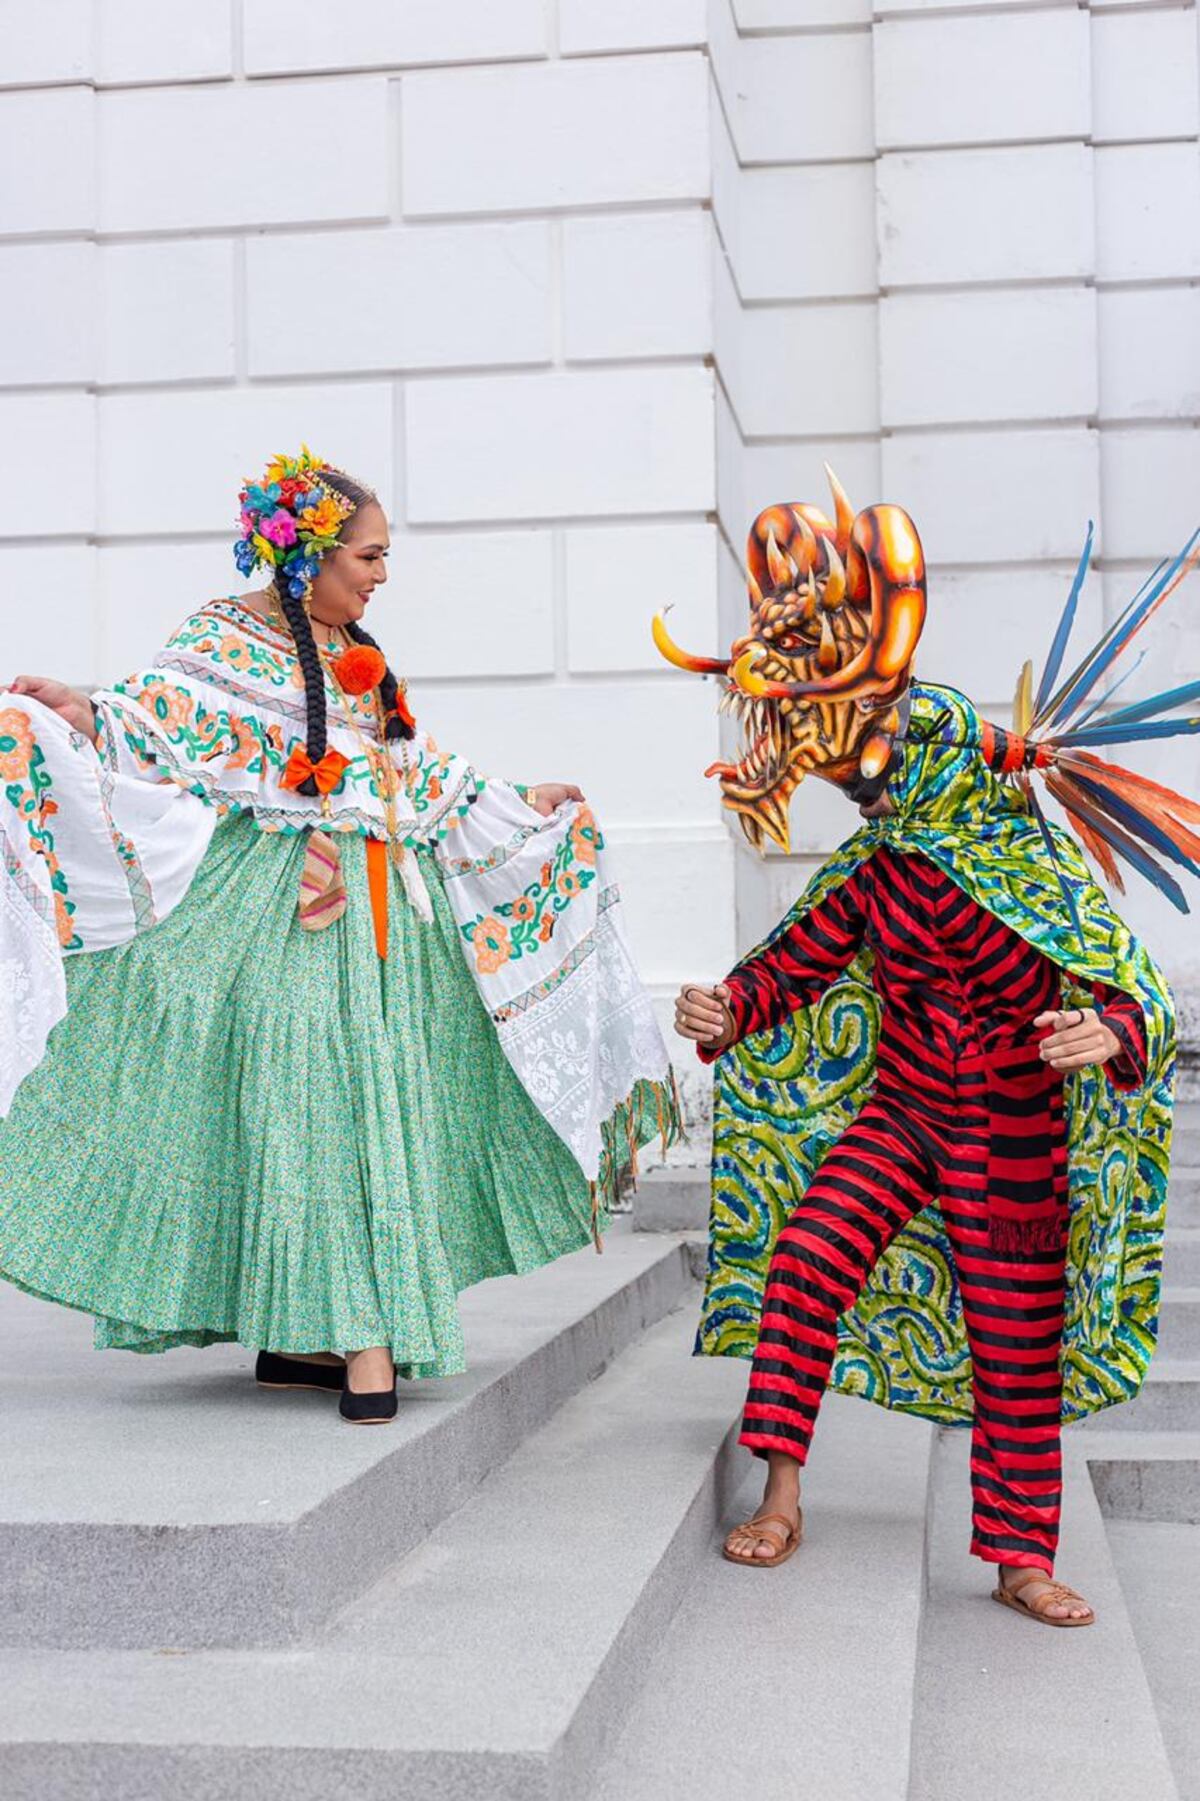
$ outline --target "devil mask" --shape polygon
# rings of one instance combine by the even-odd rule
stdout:
[[[728,659],[693,657],[674,646],[661,613],[654,620],[654,639],[661,654],[677,667],[725,678],[721,709],[735,715],[742,729],[745,749],[737,762],[713,764],[707,774],[719,776],[724,804],[738,814],[747,839],[758,849],[766,838],[789,850],[789,802],[804,776],[811,772],[835,784],[860,806],[877,798],[886,784],[895,743],[904,730],[911,664],[927,611],[921,542],[910,517],[898,506],[881,504],[856,514],[836,478],[828,469],[835,518],[807,503],[772,506],[758,516],[748,538],[749,631],[734,643]]]

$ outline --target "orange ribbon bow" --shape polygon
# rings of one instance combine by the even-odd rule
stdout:
[[[292,751],[280,781],[281,788],[298,789],[310,778],[314,780],[320,795],[327,795],[336,788],[350,760],[336,750],[330,750],[315,764],[303,746],[297,745]]]

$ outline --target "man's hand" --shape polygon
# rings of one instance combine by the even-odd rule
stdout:
[[[730,990],[723,983],[710,988],[690,983],[681,989],[675,1005],[675,1029],[678,1035],[696,1042],[708,1049],[725,1049],[733,1040],[733,1021],[729,1009]]]
[[[35,676],[18,676],[9,686],[11,692],[36,701],[61,717],[74,729],[84,734],[94,743],[96,736],[94,715],[90,699],[87,695],[54,679]]]
[[[527,804],[544,817],[550,817],[565,801],[584,802],[585,796],[579,787],[573,784],[553,783],[540,783],[526,790]]]
[[[1046,1011],[1033,1021],[1035,1029],[1053,1028],[1040,1045],[1040,1057],[1057,1070],[1068,1071],[1092,1065],[1102,1065],[1122,1053],[1121,1042],[1107,1025],[1103,1023],[1093,1008],[1075,1008],[1062,1011]]]

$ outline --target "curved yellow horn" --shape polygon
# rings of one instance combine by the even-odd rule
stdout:
[[[676,667],[693,673],[708,674],[723,674],[728,672],[730,665],[729,659],[698,658],[680,649],[673,641],[667,629],[665,621],[668,608],[655,614],[652,625],[652,635],[655,646],[666,661]]]
[[[768,692],[768,684],[755,671],[755,665],[764,654],[761,646],[751,645],[738,657],[729,670],[730,678],[742,692],[756,698],[764,697]]]
[[[845,567],[833,543],[827,538],[823,538],[822,542],[825,548],[827,558],[828,572],[822,595],[822,603],[826,610],[836,610],[842,603],[846,595],[847,580]]]

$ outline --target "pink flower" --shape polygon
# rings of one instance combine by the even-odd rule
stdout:
[[[250,537],[257,527],[256,515],[247,508],[243,508],[240,515],[241,524],[244,536]]]
[[[262,521],[258,528],[262,535],[278,546],[285,548],[295,544],[297,540],[297,529],[294,517],[284,509],[280,508],[266,520]]]

